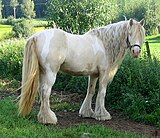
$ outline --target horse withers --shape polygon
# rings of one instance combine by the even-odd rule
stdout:
[[[90,117],[94,118],[98,120],[107,120],[111,119],[109,112],[105,108],[105,98],[107,85],[113,78],[118,69],[119,66],[128,50],[129,49],[132,56],[136,58],[139,57],[141,51],[141,47],[144,41],[145,33],[143,26],[144,24],[144,19],[139,22],[132,19],[127,21],[123,21],[116,23],[110,24],[106,26],[93,29],[82,35],[76,35],[68,33],[60,29],[51,29],[45,30],[35,34],[29,38],[25,47],[24,52],[23,66],[22,79],[22,88],[19,103],[19,113],[24,116],[28,115],[31,111],[32,106],[34,102],[37,91],[39,92],[41,104],[39,113],[38,114],[38,121],[45,124],[57,124],[57,118],[54,112],[50,108],[49,98],[51,93],[51,88],[55,82],[58,71],[62,71],[72,75],[85,75],[89,76],[87,93],[79,112],[79,115],[83,117]],[[95,90],[96,83],[99,78],[99,89],[98,94],[96,99],[95,110],[93,111],[91,106],[92,100]]]

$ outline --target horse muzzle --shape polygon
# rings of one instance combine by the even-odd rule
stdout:
[[[141,52],[141,47],[140,46],[135,44],[136,45],[132,45],[130,49],[133,57],[136,58],[138,58]]]

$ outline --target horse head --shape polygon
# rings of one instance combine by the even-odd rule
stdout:
[[[131,18],[128,22],[128,33],[127,40],[128,46],[130,49],[132,56],[135,58],[139,57],[139,56],[141,52],[141,48],[143,44],[145,35],[145,32],[143,27],[144,23],[144,19],[143,19],[139,22],[136,21],[132,19]]]

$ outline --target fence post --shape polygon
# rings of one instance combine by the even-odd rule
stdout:
[[[149,59],[151,59],[151,55],[149,46],[149,42],[147,41],[145,42],[146,46],[147,54]]]

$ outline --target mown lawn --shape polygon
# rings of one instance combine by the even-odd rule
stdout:
[[[37,122],[36,115],[36,113],[32,112],[32,113],[28,118],[24,118],[17,115],[17,108],[16,104],[17,103],[12,100],[16,98],[10,97],[11,98],[1,99],[0,102],[0,138],[30,138],[28,137],[37,138],[147,138],[147,136],[144,136],[133,133],[124,132],[114,131],[101,125],[80,124],[73,127],[65,128],[61,128],[57,126],[53,125],[43,125]]]

